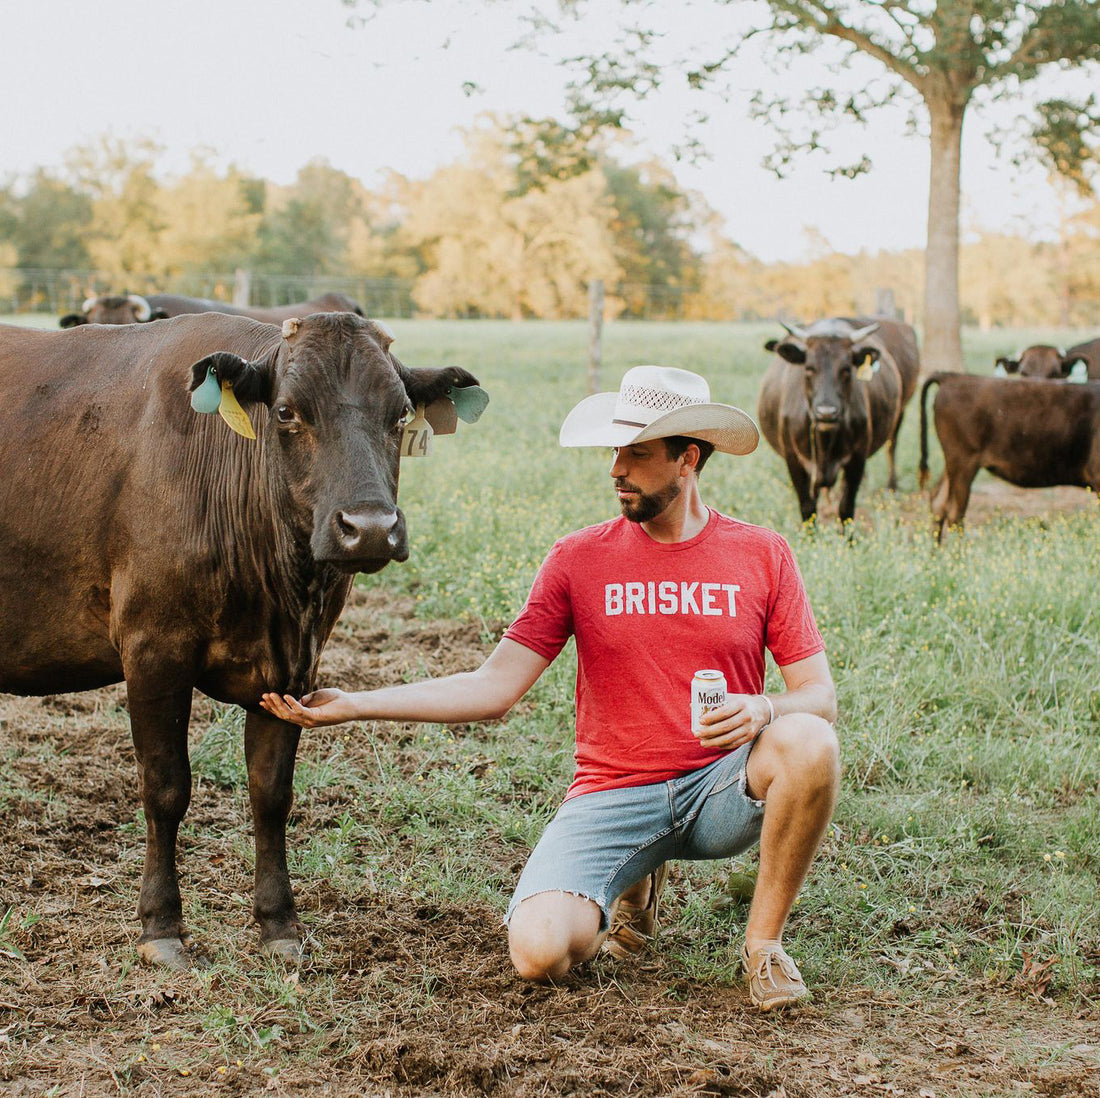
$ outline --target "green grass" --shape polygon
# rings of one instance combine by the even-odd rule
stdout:
[[[1100,875],[1100,692],[1100,613],[1095,586],[1098,516],[1094,510],[1024,519],[1008,515],[974,526],[939,551],[930,543],[927,501],[915,492],[919,416],[911,405],[899,448],[900,494],[889,497],[884,456],[872,458],[860,496],[854,540],[825,523],[812,535],[803,531],[784,466],[765,444],[748,459],[712,459],[701,479],[706,501],[740,517],[777,528],[792,541],[827,644],[838,686],[845,775],[835,829],[791,923],[792,938],[814,976],[898,984],[900,969],[881,963],[884,949],[909,957],[908,973],[955,971],[1003,974],[1019,971],[1023,951],[1057,953],[1056,987],[1097,997]],[[555,435],[565,412],[585,394],[584,331],[581,325],[424,322],[397,325],[397,349],[409,364],[457,362],[476,372],[493,396],[481,423],[436,441],[436,458],[403,468],[402,496],[413,546],[411,561],[363,582],[410,592],[426,616],[461,614],[490,623],[515,614],[543,555],[557,535],[614,513],[604,453],[560,450]],[[530,797],[484,817],[432,765],[416,794],[433,807],[432,825],[473,840],[488,826],[530,842],[568,777],[573,666],[570,647],[550,680],[539,684],[533,713],[514,718],[476,746],[507,779],[522,764]],[[714,396],[753,410],[771,325],[618,324],[605,331],[604,388],[614,388],[625,367],[654,362],[696,369],[709,378]],[[966,334],[968,368],[988,373],[995,354],[1041,338],[1068,344],[1084,334],[1048,332]],[[701,921],[707,946],[686,951],[688,967],[713,967],[713,950],[733,930],[727,919],[709,923],[689,900],[681,922]],[[689,872],[710,891],[721,890],[725,868],[705,865]],[[454,739],[446,750],[457,758],[475,747]]]
[[[962,988],[1013,989],[1026,957],[1057,957],[1049,994],[1071,1014],[1083,1002],[1100,1005],[1100,605],[1096,597],[1097,509],[1031,518],[997,516],[934,548],[926,498],[916,493],[918,409],[911,405],[899,449],[900,494],[887,494],[884,456],[870,461],[851,538],[828,523],[803,531],[785,468],[766,445],[745,460],[716,455],[703,474],[704,498],[724,511],[778,529],[792,542],[829,652],[838,687],[844,780],[835,820],[790,922],[788,944],[815,986],[882,989],[947,1010]],[[520,863],[564,792],[571,770],[574,651],[571,645],[507,721],[464,729],[359,724],[335,734],[304,733],[290,840],[292,872],[301,892],[329,881],[344,898],[379,897],[399,905],[440,902],[503,910]],[[493,399],[481,422],[436,440],[433,458],[403,464],[401,494],[410,532],[411,559],[359,582],[370,588],[409,594],[422,618],[465,617],[482,629],[487,646],[519,607],[542,557],[558,535],[615,513],[605,453],[561,450],[555,441],[562,417],[585,393],[586,329],[579,323],[396,322],[396,351],[408,365],[462,364],[477,374]],[[429,1015],[440,992],[414,956],[401,982],[384,966],[371,970],[372,994],[348,1004],[332,971],[304,974],[300,985],[239,953],[251,941],[239,923],[223,934],[216,914],[189,889],[187,918],[213,945],[213,963],[178,1023],[178,1063],[198,1072],[243,1059],[272,1070],[347,1054],[365,1017]],[[623,324],[605,330],[604,388],[614,388],[627,366],[651,361],[694,369],[710,378],[713,396],[753,411],[773,325]],[[744,881],[752,856],[737,862],[682,865],[673,879],[660,948],[684,977],[734,984],[747,904]],[[213,723],[192,733],[195,779],[238,805],[234,855],[251,868],[239,715],[220,708]],[[1041,337],[1068,344],[1086,333],[966,333],[969,368],[988,373],[994,356]],[[32,908],[17,904],[0,923],[0,949],[23,948],[19,928]],[[144,1064],[132,1059],[118,1065],[120,1087]],[[209,834],[189,839],[190,858],[202,859]],[[150,1022],[139,1055],[163,1028]],[[325,958],[323,933],[313,947]]]

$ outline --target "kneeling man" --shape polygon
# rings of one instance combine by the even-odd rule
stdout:
[[[508,909],[509,948],[517,973],[530,980],[554,980],[603,949],[623,959],[637,953],[653,935],[669,859],[726,859],[760,842],[759,871],[741,955],[752,1001],[763,1011],[789,1006],[808,994],[798,969],[781,944],[783,927],[833,812],[839,776],[834,687],[822,643],[791,550],[781,535],[708,509],[700,496],[699,475],[713,451],[744,456],[757,446],[758,432],[750,417],[733,406],[712,402],[703,377],[674,367],[640,366],[626,372],[619,391],[588,397],[573,409],[560,430],[561,445],[609,447],[621,516],[558,540],[539,570],[522,612],[477,671],[360,693],[322,689],[300,700],[268,693],[261,703],[275,715],[308,727],[350,720],[383,719],[455,723],[501,717],[534,683],[573,635],[577,644],[576,774],[562,805],[531,854]],[[729,686],[725,704],[703,717],[701,730],[691,731],[691,682],[698,669],[720,670]],[[765,649],[771,652],[785,682],[783,693],[764,695]]]

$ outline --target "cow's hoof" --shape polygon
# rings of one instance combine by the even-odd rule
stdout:
[[[283,960],[289,964],[297,964],[302,961],[304,954],[303,944],[296,939],[285,938],[269,940],[260,944],[265,955]]]
[[[176,971],[185,971],[191,969],[191,959],[190,952],[180,938],[164,938],[144,941],[139,943],[137,949],[139,957],[144,963]]]

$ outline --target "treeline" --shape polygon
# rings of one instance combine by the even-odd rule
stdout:
[[[718,216],[699,195],[682,190],[667,167],[657,162],[625,163],[611,155],[590,153],[563,168],[562,156],[541,163],[517,127],[487,122],[469,133],[464,156],[420,181],[393,174],[375,191],[323,160],[306,164],[290,186],[281,186],[196,154],[188,172],[171,178],[158,172],[159,150],[152,144],[128,145],[107,139],[73,150],[59,168],[41,167],[0,187],[0,296],[35,304],[18,291],[29,270],[97,272],[93,289],[146,291],[219,275],[216,293],[232,292],[224,276],[242,268],[256,276],[380,280],[406,287],[414,309],[428,316],[569,317],[585,315],[589,282],[604,280],[611,312],[625,316],[673,316],[691,319],[803,318],[870,311],[892,302],[905,317],[918,318],[924,257],[920,251],[850,255],[833,253],[822,240],[808,242],[815,257],[805,262],[764,264],[727,239]],[[962,281],[965,318],[980,325],[1100,324],[1100,202],[1093,200],[1064,218],[1059,242],[1036,244],[1012,235],[985,234],[962,248]]]

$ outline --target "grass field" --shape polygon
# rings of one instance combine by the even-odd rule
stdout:
[[[213,963],[199,974],[169,977],[133,967],[142,836],[120,688],[43,702],[0,698],[0,811],[10,848],[0,854],[0,1077],[19,1093],[378,1093],[913,1094],[1100,1093],[1100,609],[1096,581],[1100,514],[1084,490],[1011,491],[980,477],[967,532],[933,548],[927,500],[916,488],[919,410],[912,404],[899,449],[900,493],[888,494],[883,456],[870,461],[850,539],[825,516],[815,531],[802,530],[784,466],[766,446],[744,460],[715,456],[702,476],[706,502],[789,537],[802,570],[837,678],[845,780],[834,824],[791,920],[787,943],[815,992],[814,1004],[793,1018],[760,1020],[747,1008],[736,966],[752,860],[677,866],[657,949],[634,967],[597,960],[557,989],[526,989],[510,976],[498,919],[526,852],[553,811],[571,773],[572,646],[506,721],[468,728],[371,724],[305,734],[298,764],[291,864],[313,952],[297,974],[255,958],[248,920],[250,829],[237,714],[202,701],[191,726],[197,792],[183,841],[186,917]],[[584,324],[398,321],[395,350],[409,365],[464,364],[493,395],[481,423],[435,441],[434,457],[402,467],[412,559],[364,580],[325,665],[330,684],[365,686],[477,665],[521,603],[538,563],[558,535],[617,512],[604,453],[558,449],[557,426],[586,389]],[[710,379],[714,396],[752,410],[772,325],[619,324],[605,330],[604,388],[641,361],[695,368]],[[1066,344],[1091,332],[966,333],[968,367],[988,373],[994,356],[1041,338]]]

